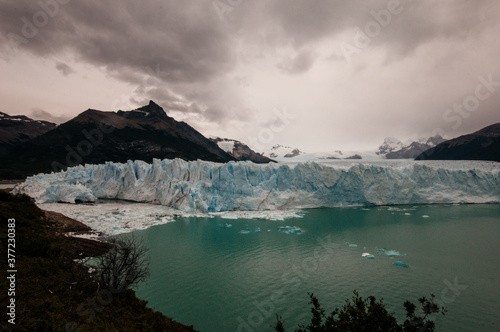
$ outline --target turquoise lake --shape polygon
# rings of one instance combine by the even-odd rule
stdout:
[[[287,331],[293,331],[299,323],[306,324],[311,320],[308,292],[314,293],[328,312],[340,305],[356,290],[364,297],[371,295],[383,298],[388,310],[394,312],[401,322],[404,316],[403,302],[407,299],[415,303],[419,297],[435,294],[437,302],[446,306],[447,314],[436,318],[436,331],[500,331],[500,204],[479,204],[474,205],[432,205],[385,207],[317,209],[305,210],[303,217],[278,221],[242,219],[234,220],[218,218],[178,218],[174,222],[131,233],[143,238],[149,247],[151,275],[147,282],[140,285],[137,290],[138,296],[149,301],[149,306],[184,324],[193,325],[198,331],[272,331],[276,313],[283,317]],[[373,254],[374,260],[362,257],[363,253]],[[393,251],[397,251],[402,256],[388,257]],[[398,260],[409,267],[392,265]]]

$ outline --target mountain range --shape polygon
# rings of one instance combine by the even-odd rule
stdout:
[[[305,160],[312,159],[376,159],[450,159],[489,160],[500,161],[500,123],[491,125],[476,132],[447,141],[438,135],[428,138],[421,138],[405,144],[396,138],[386,138],[376,153],[345,153],[338,151],[324,154],[312,153],[306,154],[298,149],[278,144],[263,153],[258,153],[242,142],[227,138],[207,138],[186,123],[177,121],[171,117],[155,102],[150,101],[148,105],[129,111],[106,112],[92,109],[88,109],[69,121],[59,125],[45,121],[33,120],[25,116],[12,116],[0,112],[0,179],[16,179],[43,172],[59,171],[80,164],[101,164],[107,161],[122,162],[129,160],[141,160],[152,163],[153,158],[166,159],[202,160],[220,162],[249,160],[256,163],[264,163],[275,162],[270,158],[280,158]]]
[[[276,144],[262,154],[271,158],[292,158],[303,154],[305,153],[297,148],[280,144]]]
[[[378,156],[379,155],[385,156],[386,159],[413,159],[420,155],[423,152],[445,141],[445,139],[439,135],[434,136],[429,138],[419,138],[410,142],[404,143],[397,139],[393,137],[389,137],[385,139],[383,143],[379,148],[377,152]]]
[[[1,153],[0,178],[21,178],[41,172],[59,171],[71,166],[88,163],[99,164],[107,161],[124,162],[128,160],[143,160],[147,162],[152,162],[153,158],[164,159],[180,158],[186,160],[195,160],[200,159],[208,161],[225,162],[239,159],[224,151],[214,142],[208,139],[185,122],[179,122],[168,116],[162,108],[151,100],[148,105],[131,111],[105,112],[97,110],[88,109],[71,120],[56,127],[54,124],[45,124],[49,130],[45,131],[33,131],[33,138],[22,141],[11,140],[4,143]],[[4,137],[15,137],[12,131]],[[268,160],[260,159],[256,162],[268,162]]]

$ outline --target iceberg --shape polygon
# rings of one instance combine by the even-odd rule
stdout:
[[[141,161],[129,161],[125,163],[108,162],[104,164],[76,166],[57,173],[34,175],[15,187],[13,192],[26,194],[36,199],[36,203],[75,202],[93,202],[99,199],[118,199],[162,205],[189,213],[207,213],[231,211],[272,211],[324,207],[446,203],[477,203],[500,202],[500,164],[492,162],[454,161],[332,162],[303,162],[280,164],[255,164],[251,162],[238,162],[220,163],[201,161],[186,161],[179,159],[155,160],[151,164]]]
[[[363,252],[362,257],[364,257],[368,259],[373,259],[376,257],[372,254],[368,253],[364,253]]]
[[[398,251],[394,250],[388,250],[384,248],[380,248],[376,247],[375,249],[376,251],[384,254],[389,257],[404,256],[407,254],[403,254]]]
[[[408,268],[409,266],[403,262],[401,261],[394,261],[392,264],[392,265],[401,267]]]

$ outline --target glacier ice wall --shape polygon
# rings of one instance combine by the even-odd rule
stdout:
[[[425,162],[407,161],[403,163],[375,163],[325,164],[310,162],[294,164],[255,164],[251,162],[230,162],[225,164],[201,161],[166,160],[155,160],[150,164],[140,161],[121,163],[108,162],[100,165],[89,165],[72,167],[63,172],[32,176],[13,190],[19,193],[25,193],[35,198],[38,203],[92,201],[100,198],[119,199],[160,204],[188,212],[213,212],[243,210],[276,210],[280,209],[372,205],[417,204],[432,203],[473,203],[500,202],[500,164],[484,162]]]

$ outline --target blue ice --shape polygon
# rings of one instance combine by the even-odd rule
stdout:
[[[409,266],[401,261],[394,261],[392,264],[392,265],[397,266],[408,268]]]

